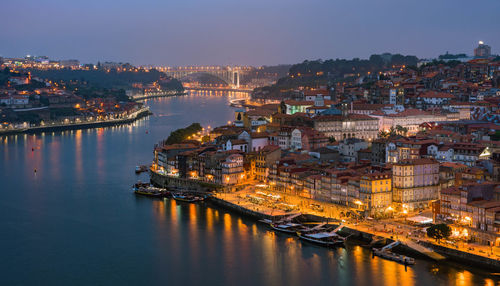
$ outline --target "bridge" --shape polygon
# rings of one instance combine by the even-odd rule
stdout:
[[[214,66],[189,66],[187,67],[169,67],[162,70],[168,75],[179,80],[189,75],[201,73],[208,74],[212,75],[224,81],[229,87],[234,88],[240,88],[240,69],[227,66],[228,67]]]

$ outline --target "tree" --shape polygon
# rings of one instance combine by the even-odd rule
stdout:
[[[406,136],[407,132],[408,132],[408,128],[404,127],[400,126],[402,125],[397,125],[396,128],[396,134]]]
[[[397,131],[392,125],[389,130],[389,136],[391,137],[396,135],[397,133]]]
[[[327,139],[329,139],[329,143],[333,143],[337,141],[336,140],[335,137],[331,136]]]
[[[436,224],[427,228],[427,236],[428,236],[437,240],[444,239],[448,238],[451,234],[451,229],[448,225],[444,224]]]
[[[383,130],[379,132],[378,136],[382,138],[388,138],[389,136],[389,132]]]
[[[194,123],[189,126],[185,128],[178,129],[170,133],[169,137],[164,141],[166,145],[171,144],[175,144],[180,143],[185,140],[189,138],[188,137],[193,135],[202,130],[202,126],[198,123]]]

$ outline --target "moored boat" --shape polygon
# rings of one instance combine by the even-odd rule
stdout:
[[[139,181],[137,182],[133,185],[133,190],[135,191],[141,188],[146,188],[151,187],[151,184],[149,183],[147,183]]]
[[[135,194],[152,197],[161,197],[165,196],[164,192],[158,191],[159,190],[154,190],[147,188],[138,188],[140,189],[134,190],[134,192]]]
[[[167,195],[167,193],[165,189],[158,188],[153,186],[149,183],[144,183],[140,181],[139,181],[133,185],[133,190],[135,194],[146,196],[155,197],[163,197]]]
[[[373,254],[380,257],[407,265],[411,265],[415,264],[415,259],[411,257],[400,255],[390,251],[379,249],[374,248],[373,250]]]
[[[343,245],[345,240],[346,239],[340,236],[335,233],[329,232],[327,232],[305,233],[305,234],[298,232],[297,235],[298,235],[300,239],[313,243],[320,245],[332,247],[335,246]]]
[[[193,203],[196,202],[203,201],[205,198],[203,196],[199,196],[183,194],[177,194],[173,193],[172,196],[172,198],[176,200],[176,201]]]
[[[415,259],[411,257],[409,257],[402,255],[397,254],[392,252],[391,249],[401,244],[401,241],[397,241],[393,242],[386,246],[381,248],[373,248],[373,255],[375,255],[383,258],[401,263],[405,265],[411,265],[415,263]]]
[[[275,230],[281,232],[292,234],[294,234],[303,229],[303,225],[301,224],[290,222],[286,222],[284,223],[270,223],[270,227]]]
[[[144,172],[146,172],[148,170],[148,166],[144,165],[139,165],[135,167],[135,173],[138,174]]]

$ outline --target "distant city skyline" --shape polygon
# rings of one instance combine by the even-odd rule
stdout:
[[[414,55],[420,58],[433,58],[447,52],[472,54],[479,40],[490,46],[492,54],[499,54],[500,42],[498,35],[500,23],[496,14],[500,9],[500,1],[480,0],[471,5],[470,1],[435,1],[406,2],[392,0],[382,1],[333,1],[315,0],[309,1],[289,0],[270,1],[259,0],[250,2],[221,0],[211,1],[192,0],[171,2],[161,2],[151,0],[137,1],[90,0],[84,2],[49,0],[43,2],[32,0],[6,0],[2,5],[7,12],[3,14],[5,26],[0,31],[0,57],[21,57],[27,55],[47,56],[53,59],[77,59],[84,63],[93,63],[105,61],[128,62],[135,65],[250,65],[254,66],[297,63],[306,60],[338,58],[367,58],[371,55],[387,52]]]

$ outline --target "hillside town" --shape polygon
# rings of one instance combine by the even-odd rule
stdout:
[[[476,57],[463,60],[451,66],[444,61],[437,64],[423,64],[418,70],[404,66],[393,66],[377,74],[361,74],[349,82],[314,87],[304,86],[285,92],[290,96],[257,103],[250,108],[236,110],[234,120],[223,126],[214,127],[206,126],[202,130],[175,144],[160,143],[155,147],[152,171],[156,175],[193,181],[204,187],[236,195],[235,203],[248,205],[260,211],[269,210],[279,212],[302,211],[359,222],[378,220],[384,229],[392,222],[419,224],[443,222],[453,229],[451,239],[491,247],[492,255],[500,243],[500,61],[488,53],[488,46],[481,43],[476,50]],[[364,78],[376,76],[372,85],[362,84]]]
[[[137,118],[138,114],[146,114],[147,110],[142,103],[132,100],[128,93],[137,92],[160,92],[171,88],[163,86],[163,81],[170,81],[146,70],[137,68],[128,64],[105,62],[96,66],[92,65],[82,65],[76,60],[68,60],[54,61],[44,57],[27,56],[23,58],[0,58],[0,134],[8,134],[22,132],[29,130],[47,130],[61,127],[82,126],[116,122],[128,122],[132,119]],[[101,84],[110,80],[115,80],[111,83]]]

